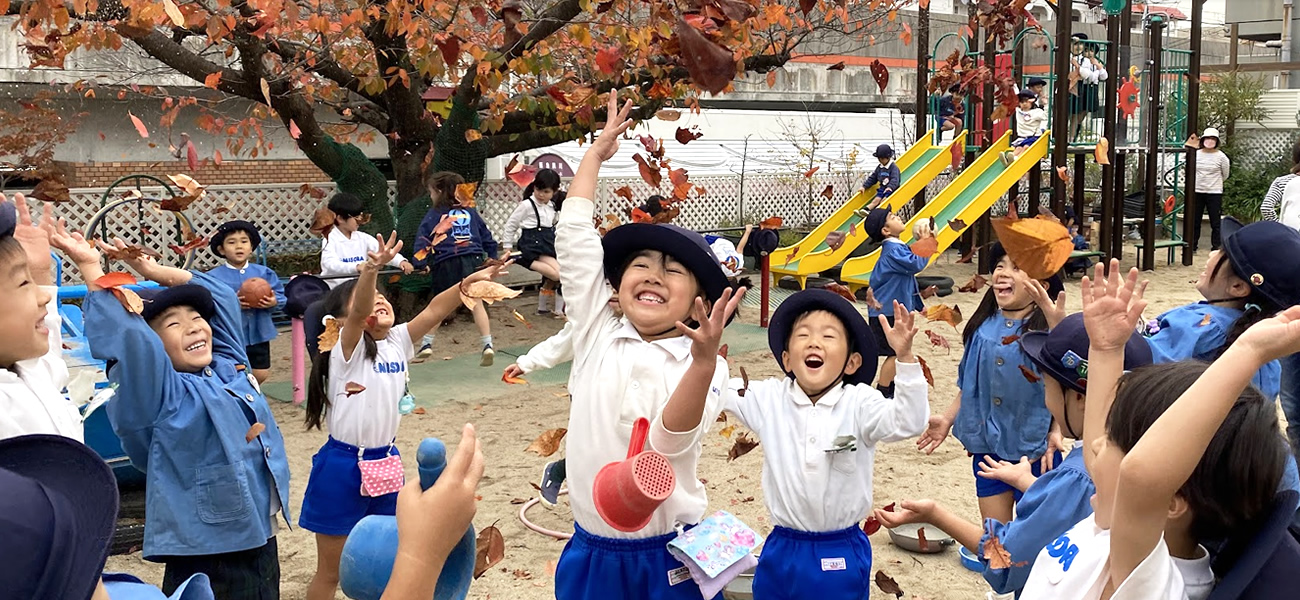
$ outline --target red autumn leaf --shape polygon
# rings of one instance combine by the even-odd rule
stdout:
[[[964,221],[960,219],[954,218],[949,221],[947,227],[955,232],[959,232],[965,229],[968,225]]]
[[[759,224],[760,229],[767,229],[772,230],[780,228],[783,222],[783,218],[778,216],[772,216],[762,220]]]
[[[192,141],[186,141],[186,158],[188,167],[192,171],[198,170],[199,166],[199,160],[197,151]]]
[[[250,426],[245,435],[246,443],[250,443],[255,439],[263,432],[265,431],[266,427],[263,423],[256,422]]]
[[[1006,251],[1007,255],[1017,268],[1033,279],[1046,280],[1058,272],[1069,258],[1074,249],[1069,233],[1064,226],[1059,223],[1042,219],[1013,219],[1000,218],[992,220],[992,224],[999,240]]]
[[[629,202],[634,202],[633,193],[630,187],[625,185],[613,191],[615,195],[623,198]]]
[[[943,336],[931,330],[925,330],[924,332],[933,346],[943,348],[949,353],[951,352],[951,346],[947,339]]]
[[[674,27],[679,43],[681,57],[693,82],[702,89],[716,95],[726,89],[734,78],[736,73],[735,59],[731,51],[711,41],[698,30],[679,18]]]
[[[1036,374],[1024,364],[1020,364],[1019,368],[1022,374],[1027,381],[1032,384],[1037,383],[1041,380],[1040,376]]]
[[[193,239],[187,242],[183,245],[169,244],[168,248],[178,255],[182,255],[187,254],[192,251],[208,245],[208,238],[201,236]]]
[[[127,112],[130,120],[137,131],[141,138],[149,138],[149,131],[143,122],[131,112]]]
[[[897,598],[902,598],[905,594],[901,589],[893,578],[885,574],[882,570],[877,570],[874,580],[877,587],[885,594],[893,595]]]
[[[837,294],[851,302],[856,303],[857,299],[847,286],[839,283],[830,283],[825,286],[826,290]]]
[[[223,157],[221,151],[214,151],[213,161],[216,166],[219,167],[223,164]]]
[[[692,141],[703,137],[703,133],[695,130],[696,128],[692,127],[691,129],[681,128],[676,128],[675,139],[682,144],[686,144]]]
[[[827,233],[824,239],[827,246],[833,250],[838,250],[843,244],[846,238],[845,232],[836,231],[832,231]]]
[[[749,437],[744,433],[740,433],[736,438],[731,449],[728,452],[728,462],[732,461],[748,453],[758,446],[759,441]]]
[[[978,247],[973,247],[968,253],[959,258],[956,262],[958,264],[966,264],[970,263],[978,249]]]
[[[479,533],[476,540],[476,558],[473,578],[477,579],[494,566],[504,559],[505,545],[503,536],[495,526],[488,526]]]
[[[538,454],[542,457],[549,457],[559,450],[560,444],[568,430],[564,428],[555,428],[543,432],[535,439],[530,444],[525,450],[525,452],[534,452]]]
[[[31,194],[32,197],[43,201],[58,203],[68,202],[71,201],[70,191],[68,187],[64,182],[54,178],[46,178],[38,182]]]
[[[798,255],[799,249],[799,245],[794,246],[786,257],[783,264],[789,264]]]
[[[821,196],[829,200],[833,198],[833,194],[834,186],[829,184],[821,191]]]
[[[870,62],[870,69],[873,79],[877,84],[881,94],[884,94],[889,82],[889,72],[887,67],[877,59]]]
[[[559,106],[568,106],[569,100],[565,92],[556,86],[549,86],[546,90],[547,95],[551,97]]]
[[[222,75],[221,71],[215,71],[204,78],[204,86],[214,90],[218,88]]]
[[[909,24],[903,22],[902,27],[902,31],[900,34],[900,38],[902,42],[906,45],[910,45],[912,43],[913,35],[912,30]]]
[[[637,207],[632,209],[631,214],[632,223],[653,223],[655,218],[640,208]]]
[[[777,70],[772,70],[767,73],[766,78],[766,82],[769,89],[774,87],[776,83]]]
[[[301,137],[301,131],[294,120],[291,119],[289,123],[288,130],[289,134],[292,139],[297,140]]]
[[[657,188],[662,184],[662,178],[661,167],[657,164],[651,166],[646,158],[640,154],[635,154],[633,160],[637,163],[640,174],[643,180],[652,187]]]
[[[922,527],[917,529],[918,546],[921,552],[927,552],[929,548],[929,544],[926,538],[925,533],[925,529],[926,528]]]
[[[527,381],[520,377],[512,377],[508,375],[503,374],[502,381],[508,384],[521,384],[526,385]]]
[[[1001,340],[1002,345],[1010,345],[1016,343],[1020,339],[1021,335],[1011,335],[1007,336],[1004,336]]]
[[[1061,167],[1057,167],[1055,171],[1059,179],[1060,179],[1068,185],[1070,182],[1070,178],[1068,174],[1068,168],[1064,166],[1059,166]]]
[[[484,27],[488,26],[489,16],[487,10],[481,5],[473,5],[470,9],[472,15],[479,26]]]
[[[979,274],[975,274],[969,281],[958,288],[958,291],[966,293],[976,293],[985,286],[988,282],[987,278]]]
[[[896,509],[896,503],[891,503],[882,508],[885,512],[894,512]]]
[[[913,242],[910,246],[912,252],[917,256],[923,258],[931,258],[938,250],[938,239],[934,237],[929,237]]]
[[[684,169],[669,169],[669,178],[672,184],[676,186],[679,186],[687,183],[689,177],[688,172]]]
[[[454,35],[448,35],[435,42],[443,59],[445,65],[449,67],[454,67],[458,62],[460,54],[460,39]]]
[[[427,412],[424,407],[416,406],[411,412],[411,414],[418,415],[423,415]]]
[[[868,516],[862,527],[864,533],[869,536],[878,532],[882,525],[880,521],[873,516]]]
[[[843,71],[846,67],[845,61],[841,61],[827,67],[827,71]]]
[[[819,166],[815,166],[803,173],[804,178],[810,178],[816,173],[817,173],[820,167]]]
[[[954,173],[958,172],[961,169],[964,157],[963,154],[963,148],[964,144],[951,144],[950,146],[951,166]]]
[[[816,7],[816,0],[799,0],[799,6],[801,11],[805,17]]]
[[[354,395],[365,391],[366,387],[356,382],[350,382],[345,383],[345,393],[346,397],[350,397]]]
[[[926,307],[924,314],[930,322],[935,322],[940,321],[948,323],[955,329],[958,324],[962,321],[962,315],[959,307],[955,306],[949,306],[942,304],[935,305]]]
[[[850,221],[848,235],[848,237],[856,237],[857,233],[857,221]]]
[[[128,273],[124,272],[110,272],[96,279],[93,283],[97,286],[104,289],[111,289],[126,285],[131,285],[137,283],[136,278]]]
[[[917,359],[922,369],[923,375],[930,387],[934,387],[934,377],[927,363],[923,358],[918,356]]]

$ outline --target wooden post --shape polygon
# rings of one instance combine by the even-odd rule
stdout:
[[[1077,221],[1082,217],[1085,204],[1085,190],[1086,154],[1077,152],[1074,156],[1074,171],[1072,181],[1073,186],[1072,201],[1072,207],[1075,213]]]
[[[1239,41],[1239,23],[1233,23],[1230,27],[1229,66],[1230,71],[1236,71],[1238,67],[1239,51],[1238,47]],[[1194,27],[1197,22],[1194,16]]]
[[[1115,194],[1114,213],[1112,225],[1112,235],[1109,248],[1102,250],[1109,253],[1110,258],[1118,258],[1123,261],[1126,229],[1124,225],[1124,207],[1127,194],[1127,160],[1130,153],[1117,149],[1115,156],[1115,167],[1114,171],[1115,183]]]
[[[1115,156],[1119,160],[1115,168],[1116,176],[1115,205],[1116,209],[1112,228],[1115,233],[1112,245],[1114,257],[1123,258],[1126,228],[1124,224],[1124,202],[1128,193],[1127,156],[1117,151]],[[1115,79],[1127,73],[1132,62],[1132,30],[1128,16],[1121,16],[1122,22],[1120,27],[1119,58],[1119,71],[1112,73],[1111,78]],[[1111,140],[1113,146],[1122,146],[1129,145],[1128,118],[1119,118],[1117,110],[1115,122],[1115,137]]]
[[[928,130],[929,117],[928,112],[929,97],[928,88],[928,73],[930,66],[929,45],[930,13],[928,3],[923,3],[919,8],[916,30],[917,66],[916,79],[915,114],[915,132],[916,136]],[[913,207],[915,211],[921,210],[926,203],[926,189],[922,188],[913,199]],[[936,135],[941,137],[942,133],[936,126]]]
[[[1200,90],[1203,18],[1204,0],[1193,0],[1188,79],[1188,90],[1186,119],[1188,134],[1196,132],[1199,127],[1199,100]],[[1193,239],[1199,220],[1195,220],[1200,200],[1195,192],[1197,150],[1189,147],[1186,151],[1187,156],[1185,164],[1183,227],[1182,237],[1186,244],[1182,249],[1182,265],[1191,266],[1194,262],[1194,246],[1199,243],[1199,239]],[[1235,39],[1230,51],[1235,60],[1236,52]],[[1234,23],[1234,35],[1236,31]]]
[[[1160,144],[1161,80],[1164,20],[1161,15],[1152,15],[1148,26],[1149,48],[1147,64],[1151,67],[1145,78],[1148,82],[1148,93],[1144,115],[1147,127],[1145,169],[1145,210],[1143,228],[1143,243],[1142,270],[1154,270],[1155,258],[1155,237],[1156,233],[1155,220],[1159,204],[1157,197],[1157,182],[1160,170]]]
[[[1106,68],[1109,76],[1106,82],[1103,103],[1104,138],[1109,142],[1112,155],[1117,154],[1116,123],[1118,116],[1119,59],[1120,29],[1127,26],[1129,14],[1111,15],[1107,17],[1108,48],[1106,58]],[[1122,214],[1122,191],[1116,189],[1115,158],[1111,157],[1110,164],[1102,165],[1102,178],[1100,202],[1101,206],[1101,219],[1097,250],[1108,253],[1108,258],[1118,258],[1111,252],[1113,235],[1122,235],[1122,227],[1117,230],[1115,226],[1115,214],[1117,210]]]
[[[1072,39],[1072,0],[1057,0],[1057,18],[1055,68],[1054,114],[1052,120],[1052,156],[1051,163],[1052,171],[1067,166],[1067,154],[1073,134],[1069,129],[1070,117],[1069,109],[1070,87],[1069,75],[1071,67],[1070,62]],[[1051,206],[1054,213],[1061,214],[1067,192],[1065,182],[1058,177],[1050,177],[1052,184],[1052,197]]]
[[[992,111],[998,105],[995,98],[993,85],[991,80],[983,85],[982,94],[980,128],[983,133],[980,144],[981,152],[988,152],[994,143]],[[984,39],[983,58],[984,64],[992,73],[996,73],[997,62],[996,58],[997,42],[991,30],[984,29]],[[986,211],[978,220],[975,229],[975,242],[981,249],[987,246],[993,237],[992,229],[989,215]],[[981,250],[978,262],[978,273],[991,273],[994,266],[987,264],[986,253]]]

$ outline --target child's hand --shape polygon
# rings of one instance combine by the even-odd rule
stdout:
[[[398,561],[415,561],[427,565],[441,565],[465,533],[476,511],[476,489],[484,471],[484,457],[473,425],[465,424],[460,443],[437,482],[428,491],[421,491],[419,478],[410,478],[397,497],[396,512],[398,527]]]
[[[1054,423],[1050,430],[1046,439],[1046,451],[1040,460],[1041,464],[1041,472],[1045,473],[1054,467],[1054,456],[1056,452],[1066,453],[1070,450],[1066,445],[1059,424]]]
[[[1018,284],[1025,287],[1033,301],[1043,313],[1049,329],[1053,328],[1067,316],[1066,307],[1066,295],[1064,291],[1060,292],[1054,300],[1041,282],[1029,277],[1022,271],[1014,270],[1013,277]]]
[[[378,269],[391,262],[398,254],[403,244],[401,240],[397,239],[396,231],[393,231],[387,240],[382,235],[378,237],[380,246],[377,252],[368,252],[368,264]]]
[[[894,317],[894,325],[890,325],[885,315],[879,315],[878,318],[890,347],[894,350],[898,361],[909,363],[914,362],[914,357],[912,352],[913,340],[919,329],[915,325],[915,315],[903,307],[896,299],[893,303]]]
[[[696,297],[692,315],[698,326],[693,330],[680,321],[676,323],[677,330],[692,341],[691,351],[692,360],[711,365],[716,361],[723,331],[728,318],[736,309],[746,290],[743,286],[733,294],[733,289],[725,289],[720,299],[712,305],[712,310],[706,313],[703,299]]]
[[[1300,352],[1300,306],[1294,306],[1268,319],[1263,320],[1253,325],[1238,338],[1230,350],[1240,349],[1251,353],[1260,365]]]
[[[603,162],[612,158],[619,148],[619,137],[634,123],[628,119],[633,106],[631,101],[627,101],[620,110],[616,91],[611,91],[608,98],[607,109],[607,120],[600,134],[588,150]]]
[[[412,264],[408,261],[403,260],[399,267],[404,274],[409,275],[414,272],[414,268]]]
[[[26,255],[29,267],[34,277],[38,279],[38,283],[44,285],[53,284],[51,271],[52,267],[52,258],[50,252],[50,233],[53,225],[52,204],[48,202],[43,203],[43,212],[40,226],[34,225],[25,196],[20,193],[15,195],[13,200],[16,207],[18,220],[13,235],[23,248]],[[6,202],[5,196],[0,194],[0,202]]]
[[[516,378],[524,376],[526,374],[518,364],[514,363],[505,368],[503,375],[504,378]]]
[[[1119,259],[1111,259],[1109,279],[1105,274],[1105,262],[1099,262],[1095,267],[1095,276],[1093,280],[1085,276],[1081,283],[1081,291],[1085,325],[1091,347],[1106,350],[1118,350],[1128,341],[1147,303],[1143,298],[1147,282],[1138,283],[1139,272],[1137,268],[1132,268],[1125,279],[1121,280],[1119,274]]]
[[[155,277],[159,266],[151,255],[137,252],[133,253],[125,252],[131,247],[121,238],[114,237],[112,241],[112,246],[101,241],[97,242],[101,251],[111,250],[125,253],[129,257],[121,260],[145,279],[156,281]]]
[[[1023,455],[1017,463],[1013,463],[1003,460],[995,460],[989,455],[985,455],[980,463],[978,476],[985,478],[1003,482],[1022,491],[1028,487],[1027,483],[1031,483],[1035,478],[1032,473],[1032,462]]]
[[[928,421],[927,430],[918,437],[917,444],[918,450],[923,452],[928,455],[938,448],[950,433],[952,427],[952,423],[945,415],[932,415]]]
[[[87,264],[99,264],[102,258],[100,253],[92,243],[86,241],[80,232],[68,231],[65,220],[61,218],[51,224],[51,231],[49,235],[49,244],[62,252],[80,267]]]
[[[241,298],[239,301],[241,308],[246,309],[267,309],[274,308],[278,303],[278,302],[274,295],[269,295],[254,303],[250,304]]]
[[[483,281],[498,278],[507,274],[510,267],[514,261],[508,261],[498,265],[490,265],[477,271],[466,277],[463,283],[467,285],[479,281]]]
[[[907,524],[927,522],[932,514],[936,506],[935,501],[930,499],[908,500],[898,502],[894,511],[888,511],[878,508],[873,511],[873,515],[885,528],[892,529]]]

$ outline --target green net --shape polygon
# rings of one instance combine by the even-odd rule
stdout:
[[[426,194],[406,204],[399,204],[395,209],[398,237],[404,241],[404,248],[410,248],[404,254],[410,257],[415,253],[415,239],[420,223],[431,207],[430,196]],[[424,293],[429,291],[431,287],[431,279],[429,275],[416,274],[402,277],[398,285],[403,291],[415,293]]]
[[[372,234],[393,231],[394,223],[388,199],[388,182],[385,176],[357,146],[350,144],[339,144],[331,138],[326,138],[325,143],[331,145],[341,158],[342,167],[338,175],[334,180],[340,191],[347,192],[355,195],[363,201],[365,209],[371,216],[371,221],[362,229]]]

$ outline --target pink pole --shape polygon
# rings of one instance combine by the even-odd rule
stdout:
[[[305,331],[303,321],[299,318],[292,318],[291,323],[292,368],[293,400],[294,404],[300,405],[305,399]]]

